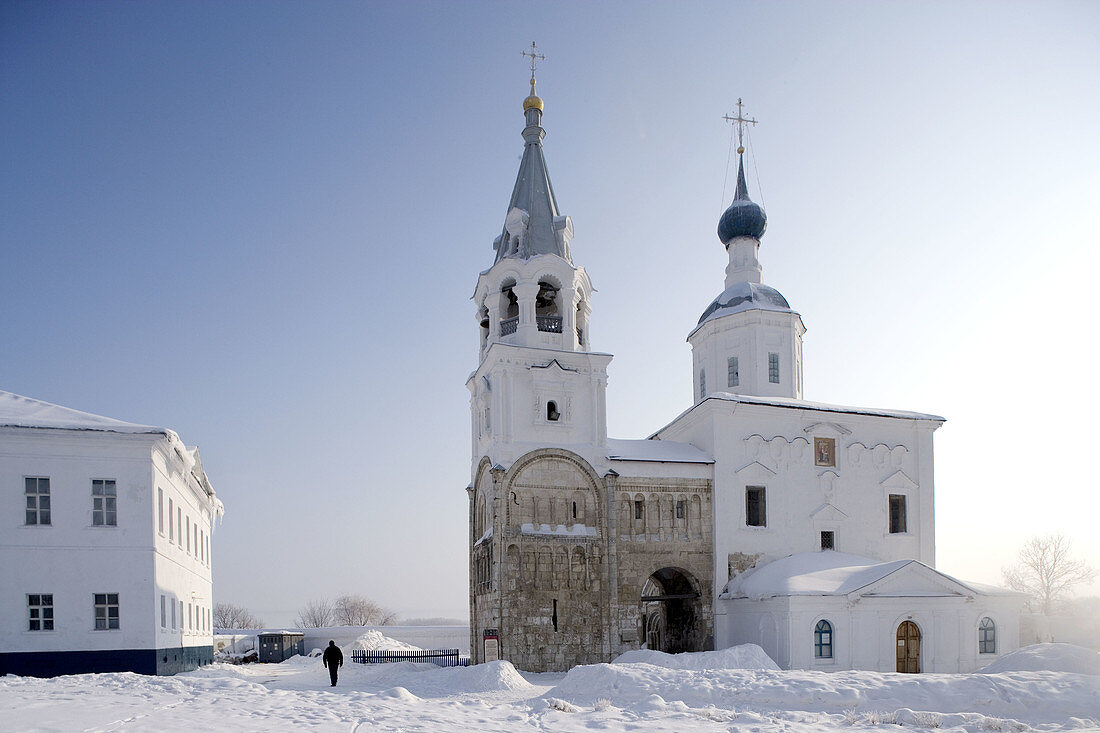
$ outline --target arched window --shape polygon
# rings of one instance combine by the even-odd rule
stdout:
[[[816,625],[814,631],[814,635],[815,657],[819,659],[833,659],[832,625],[826,620],[820,620]]]
[[[983,617],[980,622],[978,631],[979,641],[979,653],[986,654],[991,654],[996,652],[996,629],[995,624],[991,618],[987,617]]]
[[[548,401],[546,408],[546,419],[549,421],[558,421],[560,417],[558,407],[555,401]]]

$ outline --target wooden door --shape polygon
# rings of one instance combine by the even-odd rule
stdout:
[[[897,662],[896,671],[900,673],[920,673],[920,650],[921,636],[920,631],[916,624],[910,621],[904,621],[898,626],[896,638],[896,658]]]

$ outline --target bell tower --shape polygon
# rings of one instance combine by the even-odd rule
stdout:
[[[474,471],[483,456],[504,465],[534,448],[565,447],[593,461],[605,458],[606,432],[605,392],[606,368],[612,356],[591,351],[590,303],[594,290],[585,269],[574,264],[570,246],[573,235],[572,219],[560,213],[543,153],[543,100],[536,94],[535,65],[542,58],[532,46],[530,92],[523,102],[525,125],[522,131],[524,150],[500,235],[493,241],[494,263],[479,275],[473,298],[479,333],[479,366],[467,383],[471,396]]]

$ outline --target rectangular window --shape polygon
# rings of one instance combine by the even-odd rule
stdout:
[[[177,522],[177,526],[176,528],[180,547],[182,547],[184,541],[183,530],[182,508],[177,506],[176,514]],[[181,621],[182,623],[182,616]]]
[[[199,531],[197,521],[193,526],[194,552],[195,557],[198,558],[199,554]]]
[[[636,520],[640,520],[644,519],[644,500],[635,500],[634,505],[635,512],[634,513],[634,517]]]
[[[779,373],[779,354],[774,352],[769,352],[768,359],[769,382],[777,384],[780,382]]]
[[[93,479],[92,484],[92,526],[117,526],[117,505],[116,480]]]
[[[177,627],[176,618],[176,606],[175,601],[171,601],[171,627],[174,631]]]
[[[822,550],[831,550],[835,549],[835,544],[834,531],[821,531],[820,536],[820,545]]]
[[[738,357],[728,357],[728,386],[732,387],[739,386],[739,374]]]
[[[182,632],[185,628],[184,623],[184,603],[181,599],[179,602],[179,621],[180,619],[179,627]]]
[[[183,535],[185,539],[185,551],[190,553],[191,549],[191,528],[189,515],[186,519],[186,525],[185,523],[186,530]]]
[[[158,508],[158,531],[162,536],[164,532],[164,517],[163,494],[163,489],[158,487],[158,500],[157,504]]]
[[[119,593],[94,594],[95,630],[106,630],[119,629]]]
[[[167,606],[166,595],[161,594],[160,599],[160,625],[162,629],[167,628]]]
[[[169,497],[168,504],[168,523],[169,533],[168,537],[170,542],[174,542],[175,532],[174,533],[173,512],[173,500]]]
[[[889,533],[907,533],[906,501],[906,495],[891,494],[889,497]]]
[[[187,606],[187,629],[193,631],[194,628],[192,614],[192,604],[188,603]]]
[[[54,631],[54,611],[52,594],[28,594],[28,631]]]
[[[685,515],[685,500],[677,500],[675,508],[675,515],[677,519],[683,519]]]
[[[26,516],[25,521],[26,525],[51,525],[50,493],[50,479],[46,477],[25,477]]]
[[[766,489],[763,487],[746,487],[746,526],[766,526]]]
[[[704,398],[707,394],[706,389],[706,382],[705,371],[700,371],[699,381],[700,399]]]

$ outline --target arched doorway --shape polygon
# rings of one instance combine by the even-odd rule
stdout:
[[[644,636],[647,648],[673,653],[702,650],[703,634],[697,629],[700,616],[698,607],[700,594],[693,580],[682,571],[672,568],[662,568],[651,575],[643,588],[641,599]]]
[[[896,671],[900,673],[920,673],[920,656],[921,634],[916,624],[908,620],[902,622],[897,629],[896,640]]]

